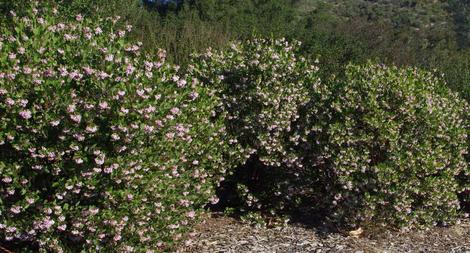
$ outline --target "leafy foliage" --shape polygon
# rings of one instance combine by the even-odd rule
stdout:
[[[109,251],[161,251],[169,248],[180,239],[196,217],[201,207],[209,201],[216,201],[213,187],[220,181],[228,165],[222,156],[227,145],[222,141],[225,134],[222,118],[213,118],[213,110],[218,102],[211,89],[202,86],[198,80],[179,71],[177,67],[165,62],[165,51],[160,51],[158,55],[148,56],[141,53],[139,44],[128,43],[125,36],[129,31],[116,29],[117,19],[108,19],[95,22],[77,15],[75,21],[63,23],[55,19],[55,11],[33,6],[26,17],[13,17],[14,27],[2,30],[0,46],[0,237],[13,243],[23,243],[24,249],[56,252],[76,250]]]
[[[300,42],[288,43],[285,39],[275,40],[255,39],[241,43],[232,44],[231,48],[224,51],[217,51],[209,50],[197,59],[196,71],[209,87],[216,87],[222,100],[222,106],[221,110],[227,113],[226,126],[235,143],[239,143],[246,151],[248,155],[255,154],[267,165],[294,164],[295,160],[288,157],[288,153],[283,143],[290,138],[296,137],[287,135],[291,128],[291,122],[298,117],[298,108],[307,102],[308,86],[317,86],[320,82],[317,74],[318,68],[302,57],[297,57]]]
[[[315,187],[320,186],[317,192],[322,193],[324,203],[331,208],[331,216],[344,225],[358,226],[370,222],[386,225],[413,226],[452,222],[458,214],[459,206],[458,194],[468,185],[459,185],[458,175],[468,175],[468,168],[463,155],[467,152],[466,140],[468,128],[466,114],[467,104],[447,89],[441,80],[430,73],[413,68],[402,69],[371,64],[360,66],[349,66],[344,79],[338,79],[330,92],[332,99],[318,107],[315,99],[298,126],[300,131],[308,133],[307,138],[300,145],[300,155]]]

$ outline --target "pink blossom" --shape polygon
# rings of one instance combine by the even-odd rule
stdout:
[[[100,108],[104,110],[104,109],[108,109],[109,107],[107,102],[105,100],[104,102],[100,102],[99,105]]]
[[[179,108],[175,107],[171,109],[171,113],[175,115],[179,113],[180,112]]]
[[[9,98],[8,97],[5,101],[7,105],[12,106],[16,103],[15,102],[13,99]]]
[[[166,135],[167,139],[171,140],[172,139],[174,138],[175,134],[172,132],[168,132]]]
[[[27,120],[28,118],[29,120],[32,116],[31,111],[27,110],[22,110],[24,111],[20,111],[20,113],[19,113],[22,118]]]
[[[192,219],[193,218],[195,217],[195,212],[193,211],[191,211],[187,213],[186,214],[187,217]]]
[[[190,93],[190,97],[193,101],[194,100],[200,95],[196,92],[192,92]]]
[[[105,159],[104,155],[102,155],[96,158],[95,159],[95,163],[98,165],[103,165],[105,160]]]
[[[218,203],[219,202],[219,198],[215,196],[211,197],[209,200],[211,203],[212,204],[214,205]]]
[[[69,77],[74,80],[79,80],[84,76],[77,71],[78,70],[73,70],[75,71],[69,73]]]
[[[105,72],[101,71],[98,73],[98,77],[102,80],[103,80],[109,77],[110,75]]]
[[[42,220],[43,221],[37,222],[35,222],[35,226],[34,226],[36,229],[47,230],[55,224],[55,222],[48,217],[47,217]]]
[[[123,107],[121,107],[120,111],[125,114],[128,114],[129,113],[129,109],[127,109]]]
[[[103,170],[104,173],[109,174],[113,172],[113,167],[111,166],[107,167],[106,166]]]
[[[47,154],[48,160],[52,161],[53,160],[56,158],[56,154],[54,152],[50,152]]]
[[[150,106],[145,109],[146,113],[152,113],[156,111],[156,108],[154,106]]]
[[[42,167],[44,166],[39,165],[36,165],[32,166],[32,169],[35,170],[42,170]]]
[[[156,120],[155,123],[158,127],[163,127],[164,126],[162,121],[160,120]]]
[[[10,211],[15,214],[19,214],[21,212],[21,208],[18,206],[12,206],[14,207],[10,208]]]
[[[98,129],[98,127],[96,126],[87,126],[86,129],[87,132],[91,133],[95,133]]]
[[[72,120],[73,121],[77,123],[80,123],[81,122],[81,118],[82,118],[80,114],[75,114],[77,115],[71,115],[70,117]]]
[[[196,87],[197,83],[198,83],[198,79],[197,78],[193,78],[192,81],[192,86],[193,88]]]
[[[114,59],[114,55],[110,54],[108,55],[106,55],[105,60],[109,62],[112,62]]]
[[[31,74],[32,73],[32,69],[26,66],[24,66],[23,69],[23,73],[26,74]]]
[[[60,120],[54,120],[49,123],[50,124],[52,125],[50,126],[58,126],[60,124]]]
[[[144,131],[148,133],[150,133],[154,131],[154,127],[146,125],[144,127]]]
[[[6,232],[11,233],[15,233],[17,230],[17,228],[12,226],[10,227],[9,225],[6,229]]]
[[[15,80],[16,76],[17,75],[13,73],[9,73],[8,75],[7,73],[7,78],[11,80]]]
[[[114,140],[119,140],[120,138],[120,136],[118,134],[114,133],[111,135],[111,138]]]
[[[69,106],[68,104],[67,111],[67,112],[72,113],[74,112],[76,108],[75,104],[70,104]]]
[[[81,134],[74,134],[73,137],[79,141],[84,141],[85,140],[85,136]]]
[[[121,235],[118,234],[114,236],[113,239],[115,241],[120,241],[122,239]]]
[[[5,183],[11,183],[12,182],[12,178],[10,177],[5,177],[1,180]]]
[[[92,68],[88,67],[84,67],[83,69],[87,75],[91,75],[95,72]]]
[[[96,27],[98,28],[95,28],[95,33],[97,34],[101,34],[103,32],[101,28],[100,27]]]
[[[127,65],[126,69],[126,73],[127,75],[131,75],[135,70],[135,68],[130,64],[128,65]]]
[[[177,87],[181,88],[185,86],[187,83],[187,81],[183,79],[181,79],[177,81]]]

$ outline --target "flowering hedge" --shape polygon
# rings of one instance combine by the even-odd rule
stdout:
[[[469,183],[459,184],[458,178],[468,176],[469,169],[463,157],[467,150],[466,137],[469,121],[465,121],[466,105],[458,96],[447,89],[441,80],[430,73],[411,68],[402,69],[371,64],[363,66],[348,66],[344,80],[338,80],[331,87],[330,98],[327,103],[310,105],[317,110],[308,110],[298,127],[303,132],[309,132],[308,136],[299,146],[298,150],[303,158],[304,165],[318,188],[316,192],[322,196],[321,201],[332,210],[328,215],[345,225],[355,226],[371,222],[380,224],[398,226],[413,226],[452,222],[457,217],[460,206],[458,196]]]
[[[329,208],[332,213],[327,215],[346,225],[355,226],[370,222],[403,226],[453,222],[461,206],[469,201],[470,170],[464,156],[468,151],[468,105],[447,89],[433,74],[412,68],[402,69],[377,65],[350,66],[344,78],[326,85],[319,80],[316,66],[296,54],[299,44],[278,40],[257,39],[232,45],[229,50],[209,51],[193,59],[193,64],[184,70],[165,62],[165,51],[151,57],[140,53],[140,43],[127,43],[126,34],[132,29],[120,30],[117,17],[92,22],[79,15],[73,21],[62,23],[55,19],[56,10],[40,9],[33,3],[26,17],[18,17],[12,12],[13,27],[1,29],[0,42],[0,240],[41,252],[84,251],[154,252],[169,250],[186,232],[202,207],[209,202],[215,203],[214,189],[233,166],[247,163],[265,169],[266,187],[249,187],[261,173],[248,170],[235,183],[247,209],[270,208],[273,214],[286,206],[297,208],[303,204]]]
[[[178,67],[166,63],[164,50],[154,57],[140,54],[140,44],[130,44],[125,41],[128,30],[118,30],[115,25],[118,19],[108,19],[92,22],[78,15],[74,21],[62,23],[54,19],[55,10],[39,9],[34,4],[26,17],[13,17],[14,26],[1,31],[0,46],[0,239],[45,252],[80,251],[163,251],[179,240],[196,217],[200,207],[210,201],[215,201],[213,186],[223,179],[224,171],[228,166],[222,156],[227,145],[222,140],[225,134],[223,122],[213,116],[213,108],[219,103],[210,89],[202,86],[198,80],[180,72]]]
[[[282,164],[291,165],[297,160],[291,154],[284,143],[295,136],[289,136],[292,122],[298,118],[298,109],[308,101],[308,87],[314,87],[320,83],[317,72],[318,68],[304,58],[298,56],[300,42],[289,43],[284,39],[272,40],[254,39],[249,41],[234,43],[229,49],[222,51],[215,51],[210,49],[204,54],[196,58],[193,71],[209,86],[217,88],[222,101],[221,111],[226,114],[226,122],[227,130],[233,137],[233,142],[242,146],[242,150],[246,155],[255,154],[265,165],[278,166]]]

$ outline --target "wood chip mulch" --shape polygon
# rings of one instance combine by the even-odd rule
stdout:
[[[470,253],[470,219],[463,220],[460,224],[449,227],[438,227],[423,231],[399,232],[384,231],[380,232],[374,231],[365,231],[358,236],[352,236],[347,234],[331,233],[325,233],[315,228],[307,228],[303,225],[291,224],[282,227],[268,228],[257,228],[240,222],[235,219],[218,215],[210,215],[213,217],[207,217],[190,235],[184,246],[180,247],[178,253],[190,253],[194,252],[203,253],[207,252],[214,253],[255,253],[334,252],[374,253],[415,252],[435,252]]]

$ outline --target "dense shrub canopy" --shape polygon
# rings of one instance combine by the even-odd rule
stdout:
[[[177,66],[166,64],[164,50],[151,57],[140,54],[140,43],[130,44],[125,39],[128,30],[116,30],[117,19],[109,19],[93,22],[78,15],[74,22],[62,23],[54,19],[55,11],[32,6],[27,17],[13,17],[14,26],[1,31],[0,42],[0,239],[12,242],[23,242],[26,248],[54,252],[84,249],[94,251],[158,251],[166,249],[179,239],[197,214],[199,208],[210,200],[215,201],[212,188],[221,178],[221,171],[227,168],[222,159],[224,129],[222,121],[212,117],[214,107],[219,103],[209,89],[200,85],[198,80],[180,72]]]
[[[402,69],[380,65],[369,64],[362,66],[348,66],[346,77],[331,85],[331,100],[321,106],[321,110],[311,110],[318,105],[312,104],[300,124],[300,129],[309,132],[308,138],[300,146],[301,155],[313,181],[322,188],[323,198],[331,208],[333,217],[350,225],[372,222],[401,226],[429,224],[454,221],[459,209],[458,193],[462,192],[464,185],[459,185],[457,175],[468,174],[468,169],[463,155],[466,151],[466,133],[469,124],[465,119],[466,105],[458,96],[447,89],[441,80],[433,74],[412,68]]]
[[[267,165],[279,166],[281,164],[292,165],[296,159],[290,156],[283,143],[293,137],[288,135],[291,129],[291,122],[298,118],[298,109],[308,101],[308,86],[313,88],[319,85],[320,81],[317,74],[318,68],[307,60],[297,55],[300,43],[298,42],[288,43],[285,39],[275,40],[255,39],[247,42],[233,44],[230,49],[220,51],[210,50],[196,59],[195,70],[207,84],[217,88],[222,99],[222,111],[227,114],[226,126],[228,131],[237,142],[241,144],[248,154],[255,154]]]

